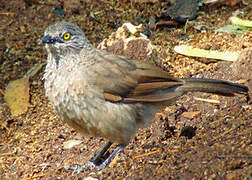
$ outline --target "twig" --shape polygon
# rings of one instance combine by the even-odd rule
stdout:
[[[219,100],[209,99],[197,98],[199,97],[194,97],[195,100],[200,101],[211,103],[216,104],[220,104],[220,101]]]

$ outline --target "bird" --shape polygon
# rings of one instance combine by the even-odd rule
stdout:
[[[151,64],[141,61],[130,59],[124,56],[116,55],[106,51],[94,47],[80,27],[75,24],[65,21],[59,21],[47,27],[41,40],[47,52],[47,63],[43,76],[45,93],[50,102],[63,121],[83,135],[95,137],[103,137],[109,141],[90,160],[91,166],[104,168],[108,165],[118,152],[122,151],[124,147],[128,144],[139,128],[148,127],[155,114],[161,107],[175,104],[178,98],[188,92],[192,92],[197,91],[218,94],[226,96],[232,96],[236,94],[248,95],[248,90],[247,86],[223,80],[199,78],[178,78],[172,76],[161,68]],[[118,144],[107,158],[103,159],[103,157],[113,143]],[[78,172],[88,166],[84,165],[79,167]]]

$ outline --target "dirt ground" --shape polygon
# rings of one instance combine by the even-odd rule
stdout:
[[[83,179],[90,177],[101,179],[230,179],[252,179],[252,106],[246,103],[246,97],[240,95],[233,97],[225,97],[202,93],[189,93],[178,100],[175,106],[164,107],[157,115],[150,127],[139,131],[122,153],[113,161],[109,167],[101,171],[87,169],[77,175],[72,175],[72,171],[63,168],[67,165],[87,163],[91,158],[107,140],[101,138],[83,137],[61,122],[58,116],[45,97],[42,78],[44,67],[30,80],[30,104],[26,113],[13,118],[4,100],[4,90],[10,81],[23,77],[29,69],[39,63],[46,62],[46,52],[40,44],[40,40],[46,27],[56,21],[64,20],[77,23],[85,32],[90,41],[97,46],[103,39],[107,37],[125,22],[130,22],[135,25],[142,24],[147,28],[150,16],[159,17],[170,4],[166,1],[159,1],[153,4],[143,3],[133,3],[128,0],[116,1],[83,1],[73,0],[69,1],[53,0],[41,1],[30,0],[18,1],[1,1],[0,6],[0,180],[15,179]],[[201,31],[194,28],[197,23],[209,27],[220,27],[229,23],[227,19],[235,12],[240,12],[240,17],[252,20],[252,4],[245,5],[241,3],[232,8],[224,5],[205,6],[200,9],[197,19],[188,23],[186,34],[182,26],[172,26],[164,25],[151,30],[151,42],[158,49],[158,53],[162,60],[162,67],[174,75],[180,77],[200,77],[217,78],[246,83],[248,79],[232,75],[231,62],[216,62],[206,63],[206,59],[182,56],[174,52],[173,47],[179,44],[186,44],[205,49],[239,51],[252,46],[252,32],[248,31],[242,34],[216,33],[210,28],[205,31]],[[69,149],[64,148],[64,143],[71,140],[77,140],[81,143]],[[194,97],[208,99],[218,99],[221,103],[215,104],[198,100]],[[64,10],[65,16],[60,15],[60,10]],[[196,114],[192,117],[188,116],[189,112]]]

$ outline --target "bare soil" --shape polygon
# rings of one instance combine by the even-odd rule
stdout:
[[[189,93],[185,95],[173,106],[165,107],[156,116],[151,126],[145,129],[140,129],[131,142],[109,167],[101,171],[87,169],[77,175],[72,175],[72,171],[64,169],[64,165],[79,164],[84,164],[105,144],[106,140],[101,138],[83,137],[61,121],[44,94],[42,75],[44,68],[30,81],[30,106],[27,112],[17,117],[12,117],[4,99],[4,91],[9,81],[23,77],[28,70],[36,64],[46,62],[46,52],[40,44],[40,40],[46,27],[56,21],[64,20],[77,23],[84,29],[87,36],[96,46],[125,22],[130,22],[135,25],[142,24],[147,28],[150,16],[159,17],[162,11],[170,5],[165,1],[160,1],[152,4],[144,3],[132,3],[128,0],[116,1],[79,1],[73,0],[66,2],[60,0],[34,1],[36,0],[24,1],[1,1],[0,6],[0,160],[0,179],[84,179],[89,176],[99,179],[236,179],[252,179],[252,114],[251,105],[247,104],[245,96],[225,97],[201,93]],[[200,58],[187,57],[174,53],[173,46],[180,44],[187,44],[197,47],[206,49],[239,51],[252,46],[252,32],[248,31],[242,34],[215,33],[211,28],[203,32],[194,28],[196,23],[210,27],[219,27],[229,23],[227,19],[235,12],[242,12],[241,17],[252,20],[252,5],[240,4],[233,8],[222,5],[217,5],[210,7],[202,7],[196,20],[188,24],[186,34],[182,26],[173,27],[164,25],[151,30],[151,40],[158,50],[158,54],[162,60],[161,66],[172,74],[179,77],[199,77],[216,78],[242,82],[248,82],[244,77],[233,76],[230,62],[218,62],[204,63],[209,61]],[[70,149],[64,149],[63,143],[73,139],[82,141],[82,143]],[[196,100],[195,97],[220,100],[219,105]],[[184,116],[182,112],[197,112],[195,117]],[[55,13],[55,9],[64,9],[65,17]],[[185,40],[185,34],[189,40]]]

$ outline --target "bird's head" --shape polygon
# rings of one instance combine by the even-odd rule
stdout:
[[[44,33],[44,37],[42,39],[42,43],[45,44],[46,49],[48,53],[50,53],[54,56],[64,56],[68,53],[76,53],[80,52],[81,49],[90,47],[92,46],[90,42],[87,39],[84,33],[77,25],[63,21],[59,22],[57,22],[47,27]]]

